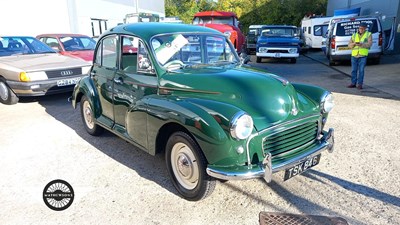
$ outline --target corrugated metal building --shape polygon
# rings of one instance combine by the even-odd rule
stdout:
[[[361,8],[360,15],[362,16],[367,15],[371,15],[379,17],[385,32],[385,53],[389,53],[400,54],[400,0],[328,0],[327,15],[329,16],[333,16],[335,10]]]

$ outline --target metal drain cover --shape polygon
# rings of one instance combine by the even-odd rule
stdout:
[[[264,212],[260,212],[259,219],[260,225],[348,225],[347,221],[342,218],[338,217],[317,216],[315,215],[306,215],[290,214],[284,213]]]

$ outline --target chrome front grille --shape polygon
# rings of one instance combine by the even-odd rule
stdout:
[[[47,77],[50,78],[68,77],[69,76],[81,75],[82,73],[82,68],[80,67],[78,68],[67,68],[59,70],[47,71],[46,72]]]
[[[309,121],[299,125],[290,127],[280,128],[275,129],[270,135],[266,136],[263,140],[263,148],[265,155],[269,152],[271,153],[272,157],[280,155],[284,155],[289,154],[295,151],[306,147],[312,144],[317,139],[318,135],[318,121]]]
[[[271,47],[280,46],[288,46],[288,43],[286,42],[269,42],[269,46]]]

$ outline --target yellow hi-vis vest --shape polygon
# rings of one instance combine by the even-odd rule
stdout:
[[[371,33],[367,31],[366,30],[360,39],[360,34],[359,36],[358,32],[357,32],[352,35],[352,38],[353,42],[366,43],[368,42],[368,38],[371,34]],[[368,52],[369,48],[363,48],[359,46],[355,46],[352,50],[352,56],[356,56],[359,55],[364,56],[368,56]]]

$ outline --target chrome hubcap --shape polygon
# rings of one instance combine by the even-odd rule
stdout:
[[[8,89],[6,85],[4,84],[6,83],[0,82],[0,98],[5,101],[6,100],[9,98],[8,93]]]
[[[188,177],[192,174],[191,162],[189,160],[186,156],[187,155],[180,155],[178,158],[178,163],[177,161],[178,167],[178,169],[182,176],[187,178]]]
[[[171,162],[173,171],[178,182],[185,188],[191,190],[197,186],[199,178],[199,170],[197,161],[192,151],[186,144],[182,143],[177,143],[172,147],[171,158]]]
[[[89,102],[87,101],[85,101],[83,105],[83,114],[85,121],[86,124],[88,128],[93,129],[94,125],[92,113],[91,107]]]

